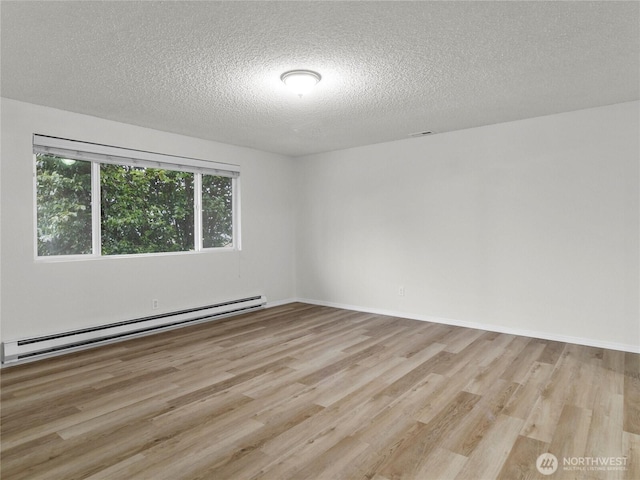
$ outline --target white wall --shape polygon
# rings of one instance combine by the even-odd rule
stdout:
[[[627,349],[640,349],[639,292],[639,105],[635,102],[335,152],[296,159],[152,130],[9,100],[1,99],[1,245],[0,306],[2,337],[7,340],[132,318],[263,292],[272,303],[293,297],[420,318],[440,317],[448,321]],[[32,133],[36,133],[238,164],[242,166],[242,252],[108,259],[61,263],[37,263],[33,257]],[[160,299],[160,311],[151,311],[151,298]],[[398,297],[398,286],[405,286],[406,296]]]
[[[290,299],[294,294],[293,244],[295,240],[292,207],[293,160],[287,157],[138,127],[6,99],[2,99],[1,194],[2,245],[1,286],[1,314],[2,338],[8,340],[144,316],[188,307],[204,305],[244,295],[262,293],[271,302]],[[32,137],[34,133],[242,165],[242,251],[136,258],[114,258],[58,263],[34,262],[33,232]],[[159,299],[159,310],[151,310],[151,298]]]
[[[636,350],[640,347],[639,292],[639,102],[622,104],[310,156],[299,159],[296,168],[298,188],[297,233],[297,296],[321,303],[353,306],[364,310],[385,311],[420,318],[437,317],[503,331],[530,332],[548,338],[574,339],[580,342]],[[406,296],[398,296],[398,286],[405,286]]]

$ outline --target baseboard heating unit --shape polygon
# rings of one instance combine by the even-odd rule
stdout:
[[[2,364],[10,364],[48,357],[126,339],[212,320],[262,308],[267,304],[264,296],[259,295],[250,297],[227,301],[217,304],[189,309],[82,329],[13,341],[3,342],[2,347]]]

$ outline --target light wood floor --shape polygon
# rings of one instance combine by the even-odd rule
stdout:
[[[1,461],[2,479],[249,479],[471,479],[640,479],[640,355],[303,304],[293,304],[2,370]],[[626,457],[626,470],[562,470],[564,457]],[[552,476],[543,476],[536,471],[535,460],[543,452],[553,453],[562,464]]]

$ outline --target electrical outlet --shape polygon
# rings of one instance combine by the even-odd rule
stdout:
[[[152,299],[152,309],[158,309],[159,305],[158,299]]]
[[[405,295],[405,287],[403,286],[399,286],[398,289],[398,295],[402,297],[406,296]]]

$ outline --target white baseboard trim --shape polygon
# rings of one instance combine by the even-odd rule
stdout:
[[[569,336],[534,330],[519,329],[506,327],[499,325],[465,321],[461,320],[417,314],[412,313],[381,309],[302,298],[292,300],[293,301],[343,309],[423,321],[501,333],[542,339],[587,346],[640,354],[640,345],[624,344],[603,341],[580,337]]]
[[[294,298],[290,298],[288,299],[278,300],[270,302],[268,301],[265,307],[266,308],[271,308],[280,306],[292,303],[298,302],[298,299]]]

